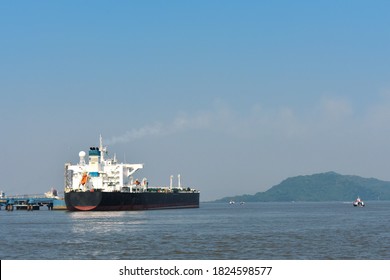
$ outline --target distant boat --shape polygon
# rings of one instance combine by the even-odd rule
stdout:
[[[361,200],[360,197],[356,197],[358,198],[353,202],[353,206],[356,207],[364,207],[365,205],[364,201]]]
[[[47,198],[51,198],[60,199],[60,196],[59,198],[58,193],[56,189],[55,188],[51,188],[51,190],[47,192],[45,192],[45,197]]]
[[[229,204],[235,204],[235,201],[231,200],[230,200]]]

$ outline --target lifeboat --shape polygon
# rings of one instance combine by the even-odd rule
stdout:
[[[88,179],[88,177],[87,173],[84,173],[80,182],[80,185],[84,185],[83,186],[87,183]]]

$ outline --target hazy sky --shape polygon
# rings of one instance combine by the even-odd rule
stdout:
[[[149,178],[150,185],[169,185],[169,176],[180,173],[183,185],[200,188],[202,201],[240,194],[253,194],[267,189],[288,177],[329,171],[390,180],[390,1],[212,1],[40,1],[0,1],[0,148],[0,189],[9,194],[42,193],[54,187],[62,191],[64,162],[78,162],[78,152],[98,144],[100,133],[108,146],[110,155],[116,154],[120,161],[145,164],[145,168],[137,175]]]

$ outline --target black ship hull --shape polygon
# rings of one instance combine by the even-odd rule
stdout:
[[[188,208],[199,208],[199,192],[171,192],[167,193],[161,192],[143,192],[139,193],[113,192],[104,192],[96,191],[94,192],[71,192],[65,193],[65,201],[67,210],[72,211],[121,211],[142,210],[165,209]]]

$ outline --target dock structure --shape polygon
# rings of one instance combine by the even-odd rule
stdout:
[[[34,210],[38,210],[45,205],[49,210],[53,210],[54,201],[59,199],[55,198],[50,198],[43,195],[23,195],[19,196],[12,196],[0,198],[0,211],[4,205],[6,211],[21,210],[26,210],[30,211]]]

